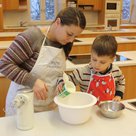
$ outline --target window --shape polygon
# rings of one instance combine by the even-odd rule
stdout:
[[[136,4],[133,3],[136,3],[136,0],[124,0],[121,2],[123,2],[122,6],[123,4],[122,9],[122,23],[132,23],[133,18],[134,18],[133,14],[135,14],[135,11],[134,11],[136,7],[135,8]]]
[[[57,10],[54,9],[57,9],[57,0],[30,0],[29,6],[30,4],[30,21],[31,23],[40,24],[44,23],[44,24],[46,23],[47,24],[49,23],[55,18]]]
[[[122,14],[122,20],[129,20],[130,18],[130,10],[131,0],[123,0]]]

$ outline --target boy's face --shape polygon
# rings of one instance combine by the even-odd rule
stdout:
[[[114,60],[115,57],[107,56],[99,56],[94,52],[92,52],[91,55],[91,64],[93,68],[96,72],[104,72],[108,69],[110,65]]]

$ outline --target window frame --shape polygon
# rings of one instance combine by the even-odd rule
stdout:
[[[123,0],[121,1],[122,3],[121,2],[122,7],[121,10],[122,8],[121,13],[121,23],[124,24],[129,24],[130,22],[132,11],[132,7],[134,3],[134,0],[129,1],[131,2],[130,5],[130,18],[128,20],[124,20],[122,19],[123,9]]]
[[[45,10],[44,6],[47,6],[45,4],[45,0],[40,0],[41,7],[40,12],[41,10],[40,14],[41,16],[41,20],[31,20],[31,13],[30,4],[30,0],[28,2],[28,14],[29,18],[28,16],[28,21],[30,25],[47,25],[51,24],[51,23],[53,20],[48,21],[50,20],[46,20],[46,15],[44,15],[44,10]],[[59,5],[58,1],[60,0],[54,0],[55,3],[54,6],[55,4],[54,9],[55,13],[53,14],[56,16],[58,12],[58,3]]]

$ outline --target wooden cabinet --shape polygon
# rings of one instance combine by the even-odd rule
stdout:
[[[4,77],[0,77],[0,117],[4,116],[5,114],[4,110],[5,108],[5,104],[7,92],[10,84],[10,80]]]
[[[80,5],[92,5],[92,0],[77,0],[77,4]]]
[[[3,0],[3,6],[4,10],[13,10],[18,8],[19,2],[18,0],[14,0],[14,2],[11,0]]]
[[[75,2],[77,5],[77,7],[83,8],[85,11],[86,7],[92,7],[90,8],[86,8],[90,10],[90,9],[95,11],[99,11],[102,10],[102,1],[104,0],[66,0],[66,4],[68,5],[68,2]]]
[[[76,37],[79,38],[88,38],[95,37],[101,34],[108,34],[103,28],[102,30],[101,29],[95,30],[97,31],[94,30],[91,34],[91,30],[90,33],[82,33]],[[131,32],[126,32],[129,30],[122,30],[115,32],[113,30],[113,33],[108,33],[114,36],[136,36],[136,32],[135,31]],[[109,32],[110,32],[110,31],[109,30]],[[122,32],[123,31],[125,32]],[[100,32],[100,33],[99,34],[99,32]]]
[[[102,9],[102,0],[92,0],[93,4],[94,5],[93,10],[96,10],[101,11]]]
[[[27,0],[14,0],[14,2],[11,0],[3,0],[3,8],[5,11],[10,10],[26,10],[27,8]]]
[[[19,0],[19,9],[22,10],[27,10],[27,0]]]
[[[6,50],[7,49],[0,49],[0,59],[2,57]]]
[[[4,30],[3,29],[3,7],[1,3],[0,4],[0,31]]]
[[[91,44],[86,44],[82,45],[80,44],[78,45],[79,44],[73,46],[71,51],[70,54],[70,55],[74,55],[77,54],[75,55],[86,54],[90,54],[91,48]],[[118,43],[118,51],[117,49],[118,52],[125,51],[136,51],[136,43]]]
[[[102,10],[102,1],[104,0],[77,0],[77,6],[91,6],[92,8],[92,10],[97,10],[95,11],[99,10],[98,11],[101,10]]]
[[[70,54],[70,55],[74,55],[77,54],[75,55],[86,54],[90,54],[91,49],[91,45],[89,44],[86,44],[82,45],[75,45],[73,46],[71,51]]]
[[[124,66],[119,68],[121,69],[123,74],[124,74],[126,83],[125,88],[125,92],[123,100],[124,99],[131,99],[136,98],[136,86],[134,82],[135,81],[136,71],[136,66]]]

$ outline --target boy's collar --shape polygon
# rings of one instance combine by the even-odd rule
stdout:
[[[98,72],[102,75],[106,75],[105,74],[109,73],[109,72],[112,68],[112,64],[110,64],[109,68],[104,72]]]

